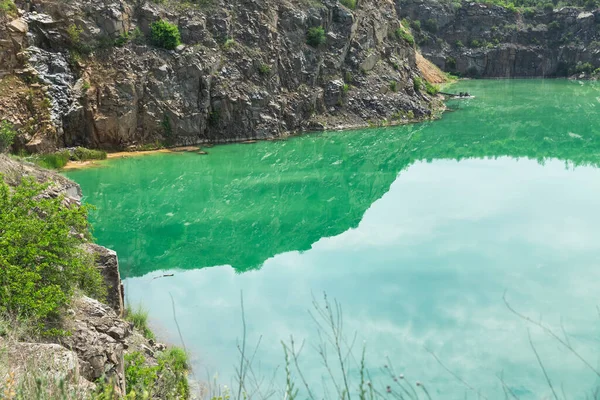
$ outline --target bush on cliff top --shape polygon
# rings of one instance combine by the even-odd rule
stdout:
[[[177,26],[168,22],[169,21],[160,20],[155,22],[151,25],[151,33],[150,37],[151,41],[155,46],[170,50],[174,49],[181,44],[181,39],[179,30]]]
[[[102,299],[105,295],[106,291],[102,277],[95,267],[93,257],[80,247],[89,237],[86,207],[64,207],[62,197],[52,198],[44,195],[45,185],[38,184],[29,178],[24,178],[21,184],[13,189],[9,188],[0,174],[0,314],[4,314],[13,319],[29,319],[43,332],[52,333],[52,323],[59,317],[61,309],[68,304],[75,289],[79,288],[91,296]]]

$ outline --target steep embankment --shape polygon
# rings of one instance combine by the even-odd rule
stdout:
[[[464,76],[481,77],[542,77],[565,76],[580,72],[590,72],[600,66],[600,35],[599,31],[600,10],[587,11],[581,8],[567,7],[552,10],[551,6],[546,6],[542,9],[517,9],[472,2],[454,2],[434,0],[399,0],[397,5],[399,15],[410,20],[415,39],[423,54],[441,68]]]
[[[0,86],[12,88],[2,93],[0,115],[16,125],[20,135],[16,145],[32,151],[43,151],[58,147],[81,145],[89,147],[120,148],[150,143],[176,145],[272,138],[296,131],[386,123],[428,118],[432,113],[432,96],[415,88],[413,79],[422,77],[416,64],[415,49],[403,36],[395,5],[387,0],[338,1],[213,0],[194,2],[171,0],[158,4],[141,0],[102,0],[65,2],[48,0],[29,2],[17,0],[16,5],[21,11],[5,12],[0,25]],[[182,44],[174,50],[164,50],[150,44],[152,23],[160,20],[170,21],[179,28]],[[322,29],[312,41],[308,39],[309,28]]]

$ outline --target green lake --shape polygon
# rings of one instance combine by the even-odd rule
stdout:
[[[506,389],[522,400],[553,397],[529,340],[527,332],[556,390],[580,400],[599,386],[600,352],[598,303],[600,266],[600,83],[559,80],[487,80],[458,82],[448,90],[471,92],[476,98],[450,101],[442,120],[406,126],[311,134],[280,141],[217,146],[206,149],[209,154],[178,153],[110,160],[98,167],[66,173],[82,187],[86,201],[97,207],[91,216],[97,242],[118,252],[128,303],[148,308],[152,325],[162,340],[181,345],[174,314],[194,366],[194,377],[201,381],[218,374],[219,381],[233,387],[238,351],[236,344],[242,333],[240,297],[243,293],[249,347],[262,338],[254,362],[255,374],[269,378],[278,367],[278,389],[284,388],[282,340],[307,340],[300,360],[306,378],[315,389],[331,383],[314,347],[319,343],[316,326],[309,313],[313,299],[336,298],[343,308],[344,329],[350,343],[356,330],[356,359],[366,343],[366,363],[379,390],[395,383],[384,372],[388,357],[398,374],[403,373],[408,383],[423,382],[433,399],[481,398],[439,364],[430,351],[453,373],[489,399],[504,399]],[[503,294],[515,309],[548,326],[590,363],[589,368],[554,337],[510,312],[503,300]]]

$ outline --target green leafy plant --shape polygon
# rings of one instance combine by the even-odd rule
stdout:
[[[11,17],[15,17],[18,15],[17,8],[13,0],[0,0],[0,15],[7,15]]]
[[[456,69],[456,59],[453,57],[447,57],[445,61],[445,65],[446,69],[452,70]]]
[[[400,27],[395,32],[395,34],[397,38],[405,40],[409,45],[414,46],[415,42],[414,38],[411,33]]]
[[[184,350],[174,347],[166,350],[158,354],[157,359],[157,365],[152,366],[147,364],[144,355],[140,352],[134,352],[125,355],[125,376],[127,384],[127,394],[130,396],[140,394],[141,398],[146,398],[141,394],[147,394],[147,398],[187,399],[189,396],[189,386],[187,378],[189,363],[187,355]]]
[[[464,44],[461,42],[463,41],[457,40],[454,45],[457,49],[461,49],[464,48]]]
[[[397,82],[393,80],[394,81],[390,81],[389,86],[389,87],[392,92],[396,92],[397,90]]]
[[[258,72],[262,75],[267,75],[270,73],[271,69],[271,67],[267,64],[261,64],[258,68]]]
[[[425,82],[426,92],[431,95],[433,96],[438,94],[439,92],[439,87],[430,83],[426,81]]]
[[[419,32],[421,31],[421,22],[419,20],[415,20],[410,23],[410,27],[416,31]]]
[[[419,77],[415,77],[414,79],[413,77],[413,87],[415,91],[420,92],[423,88],[424,86],[423,79]]]
[[[127,31],[125,31],[121,33],[114,42],[114,45],[118,47],[122,47],[128,43],[131,37],[131,34]]]
[[[14,139],[16,136],[16,132],[13,126],[10,122],[4,120],[0,122],[0,153],[1,153],[8,149],[13,143]]]
[[[436,33],[438,30],[438,25],[436,20],[429,18],[431,19],[427,19],[423,24],[424,29],[432,33]]]
[[[75,47],[79,46],[81,43],[81,33],[83,33],[83,28],[79,27],[75,24],[72,24],[68,26],[67,31],[71,44]]]
[[[326,42],[326,37],[324,28],[319,26],[320,27],[313,27],[308,30],[306,36],[306,43],[313,47],[318,47]]]
[[[224,50],[229,50],[233,48],[236,44],[235,40],[233,38],[229,38],[224,42],[223,47]]]
[[[150,38],[152,43],[153,44],[158,47],[170,50],[174,50],[178,46],[181,44],[181,39],[179,30],[177,26],[168,22],[164,20],[160,20],[155,22],[151,25],[151,34]]]
[[[80,247],[90,238],[87,218],[88,208],[84,206],[80,207],[67,207],[63,205],[63,197],[41,196],[48,185],[42,185],[29,178],[24,178],[20,185],[11,190],[0,176],[0,312],[18,318],[24,318],[35,322],[42,331],[47,331],[52,327],[48,324],[57,319],[61,309],[68,304],[75,289],[79,288],[93,297],[103,299],[106,293],[106,288],[102,277],[95,267],[93,257]]]

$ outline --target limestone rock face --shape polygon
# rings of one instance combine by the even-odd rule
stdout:
[[[113,378],[121,393],[125,394],[124,367],[124,340],[131,335],[132,327],[129,323],[120,319],[112,308],[93,299],[84,296],[75,300],[72,306],[73,318],[68,327],[72,335],[60,338],[60,345],[75,352],[78,358],[82,376],[89,381],[93,382],[102,377]]]
[[[122,148],[157,142],[169,145],[182,145],[272,138],[315,127],[364,126],[410,112],[421,120],[431,115],[432,97],[412,91],[412,78],[419,76],[414,48],[394,34],[400,23],[394,3],[384,0],[362,0],[353,11],[333,0],[319,2],[260,0],[213,0],[210,7],[195,6],[184,9],[137,0],[77,0],[66,2],[36,0],[28,10],[26,1],[17,0],[17,5],[24,10],[22,17],[13,24],[18,32],[26,28],[27,42],[19,48],[11,44],[10,51],[23,54],[21,66],[45,87],[50,103],[50,115],[57,132],[43,137],[58,147],[79,145],[103,148]],[[175,50],[164,50],[151,46],[149,39],[151,24],[161,18],[179,26],[183,44]],[[326,42],[316,48],[306,44],[307,30],[318,25],[324,29]],[[50,148],[41,137],[29,139],[29,148],[36,151]],[[7,74],[17,61],[4,60],[0,53],[0,70]],[[389,91],[390,81],[397,81],[398,91]]]
[[[124,312],[124,291],[120,276],[117,253],[114,251],[98,245],[91,243],[87,245],[87,250],[95,256],[97,268],[99,269],[104,279],[108,289],[107,300],[107,304],[112,307],[115,312],[118,316],[123,316]]]
[[[458,8],[449,3],[433,0],[399,0],[397,6],[399,14],[414,21],[420,20],[422,28],[420,32],[415,32],[415,38],[421,48],[423,55],[444,70],[467,76],[480,77],[541,77],[566,76],[575,73],[577,64],[591,63],[594,68],[600,67],[600,34],[597,29],[596,21],[600,21],[600,10],[584,11],[578,8],[565,7],[551,11],[532,10],[523,13],[515,12],[499,6],[488,5],[477,2],[463,2]]]

